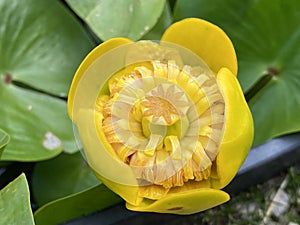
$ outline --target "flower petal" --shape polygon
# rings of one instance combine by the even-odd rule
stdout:
[[[114,182],[105,178],[98,173],[95,173],[96,177],[104,183],[108,188],[121,197],[127,202],[128,202],[133,205],[137,205],[141,203],[143,198],[139,196],[139,187],[137,186],[132,186],[126,185],[119,183]]]
[[[95,120],[99,120],[99,113],[89,109],[80,109],[76,116],[77,122],[78,120],[77,128],[79,135],[84,138],[81,139],[84,151],[84,155],[89,165],[99,179],[107,186],[125,199],[135,204],[140,201],[137,196],[138,186],[138,182],[134,173],[131,167],[119,160],[111,145],[106,141],[102,130],[95,126]]]
[[[219,179],[212,179],[212,187],[214,188],[221,189],[227,185],[234,177],[245,159],[252,144],[254,128],[253,127],[253,120],[249,108],[237,79],[227,68],[222,68],[217,75],[217,82],[225,101],[225,124],[223,137],[217,157],[212,170],[212,176]]]
[[[195,18],[189,18],[180,21],[171,25],[165,32],[162,37],[162,41],[172,42],[176,44],[180,45],[189,49],[195,53],[203,59],[212,71],[216,74],[223,67],[229,68],[233,74],[237,75],[237,61],[235,51],[232,43],[224,31],[217,26],[204,20],[199,19]]]
[[[133,42],[131,40],[124,38],[113,38],[101,44],[92,50],[86,57],[81,64],[77,70],[72,82],[68,97],[68,112],[71,119],[73,118],[73,103],[78,83],[80,82],[80,80],[85,72],[94,61],[102,55],[111,50],[119,46]]]
[[[128,209],[136,211],[149,212],[170,213],[186,215],[199,212],[214,207],[223,203],[229,200],[230,196],[226,192],[219,190],[208,188],[198,188],[200,189],[195,189],[183,192],[173,193],[168,194],[164,197],[156,201],[144,199],[142,203],[137,206],[132,205],[127,202],[126,206]]]

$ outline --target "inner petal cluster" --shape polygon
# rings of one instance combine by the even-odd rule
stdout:
[[[154,60],[131,66],[131,71],[126,70],[118,72],[118,76],[114,76],[109,82],[110,95],[99,95],[95,109],[103,115],[98,123],[108,141],[121,161],[129,165],[134,172],[138,181],[144,188],[142,195],[154,199],[159,197],[153,195],[153,188],[158,193],[163,193],[176,186],[181,186],[190,181],[200,181],[209,179],[212,166],[217,155],[222,136],[225,104],[214,77],[206,74],[204,69],[187,65],[180,67],[172,60],[165,61]]]

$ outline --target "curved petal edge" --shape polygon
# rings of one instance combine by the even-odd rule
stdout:
[[[125,38],[113,38],[103,43],[102,43],[92,50],[85,58],[80,65],[76,72],[71,84],[68,96],[68,113],[71,119],[73,119],[73,111],[72,113],[73,107],[73,103],[76,92],[76,90],[77,86],[88,67],[98,58],[102,55],[111,50],[119,46],[133,42],[129,39]]]
[[[217,26],[207,21],[201,19],[195,18],[187,18],[173,24],[167,29],[163,35],[161,40],[171,42],[180,45],[189,49],[195,53],[203,59],[210,68],[215,74],[223,67],[227,68],[235,75],[237,75],[237,59],[233,44],[229,38],[223,30]]]
[[[198,189],[194,189],[189,191],[171,194],[169,194],[165,197],[159,200],[155,201],[144,199],[142,203],[138,206],[134,206],[126,202],[127,209],[137,211],[146,212],[150,212],[169,213],[176,214],[187,215],[203,211],[207,209],[211,208],[226,202],[231,198],[226,192],[219,190],[207,188],[202,188]]]
[[[254,132],[254,127],[251,113],[242,91],[239,83],[236,77],[232,74],[230,70],[226,68],[222,68],[217,75],[217,81],[220,89],[225,101],[225,119],[226,123],[224,128],[223,139],[221,143],[219,152],[212,171],[213,175],[216,179],[211,179],[212,187],[214,188],[221,189],[227,185],[234,177],[246,158],[252,144]]]

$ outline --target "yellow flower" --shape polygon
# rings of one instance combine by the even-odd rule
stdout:
[[[133,42],[125,38],[113,38],[99,45],[85,58],[76,73],[71,86],[68,102],[69,114],[79,133],[83,146],[86,160],[102,182],[126,201],[127,208],[131,210],[183,214],[195,213],[229,201],[229,195],[221,190],[233,179],[246,157],[252,143],[253,133],[253,124],[252,117],[236,77],[237,71],[236,55],[231,41],[219,27],[201,19],[189,18],[171,25],[164,34],[160,42],[146,41]]]

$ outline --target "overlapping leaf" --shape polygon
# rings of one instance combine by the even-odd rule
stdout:
[[[300,2],[296,0],[262,0],[258,1],[250,0],[243,1],[233,0],[224,1],[220,0],[200,0],[196,1],[190,0],[178,0],[175,9],[174,16],[175,20],[193,16],[206,19],[218,25],[225,30],[232,40],[237,52],[239,67],[238,77],[245,93],[248,98],[249,105],[253,114],[255,125],[255,134],[254,145],[257,145],[269,139],[283,134],[300,131],[300,119],[299,115],[300,109],[300,25]],[[263,82],[267,78],[268,82]]]
[[[0,129],[0,158],[2,153],[2,152],[5,147],[9,142],[10,138],[8,134],[4,131]]]
[[[141,38],[141,39],[148,40],[160,40],[164,32],[172,23],[172,13],[168,1],[166,1],[166,3],[164,7],[164,9],[158,21],[153,28],[142,37]]]
[[[87,164],[84,160],[80,152],[72,154],[62,154],[55,158],[47,161],[37,163],[34,169],[32,177],[32,188],[33,194],[35,201],[39,206],[43,205],[48,202],[71,195],[100,184],[100,181],[96,178]]]
[[[35,212],[35,217],[36,224],[44,225],[48,225],[61,223],[93,212],[98,211],[118,203],[123,200],[103,185],[94,175],[79,152],[72,154],[62,154],[55,158],[47,161],[37,163],[33,172],[32,179],[32,185],[34,200],[41,207]]]
[[[30,202],[30,197],[29,190],[26,178],[24,174],[22,174],[12,182],[0,191],[0,224],[11,225],[15,224],[22,225],[33,225],[34,223]]]
[[[68,196],[49,203],[45,205],[39,209],[34,213],[34,217],[37,225],[54,225],[83,216],[87,215],[94,212],[107,208],[123,201],[122,199],[102,184],[96,186],[73,195]],[[98,221],[100,225],[102,221]]]
[[[6,131],[11,137],[11,141],[3,153],[1,159],[5,160],[32,161],[47,159],[59,154],[63,150],[70,152],[76,151],[71,122],[67,118],[66,102],[53,96],[66,97],[72,77],[76,69],[83,58],[93,46],[87,35],[78,22],[58,1],[51,1],[43,0],[39,1],[29,0],[20,1],[16,0],[8,1],[0,1],[1,16],[0,21],[0,100],[1,104],[0,111],[0,127]]]
[[[95,0],[84,1],[74,0],[66,0],[70,6],[90,27],[103,41],[113,37],[127,37],[133,40],[137,40],[149,31],[157,22],[163,11],[165,0],[150,0],[152,1],[143,0],[139,1],[135,0],[113,0],[115,1],[107,0],[101,0],[103,1]]]

